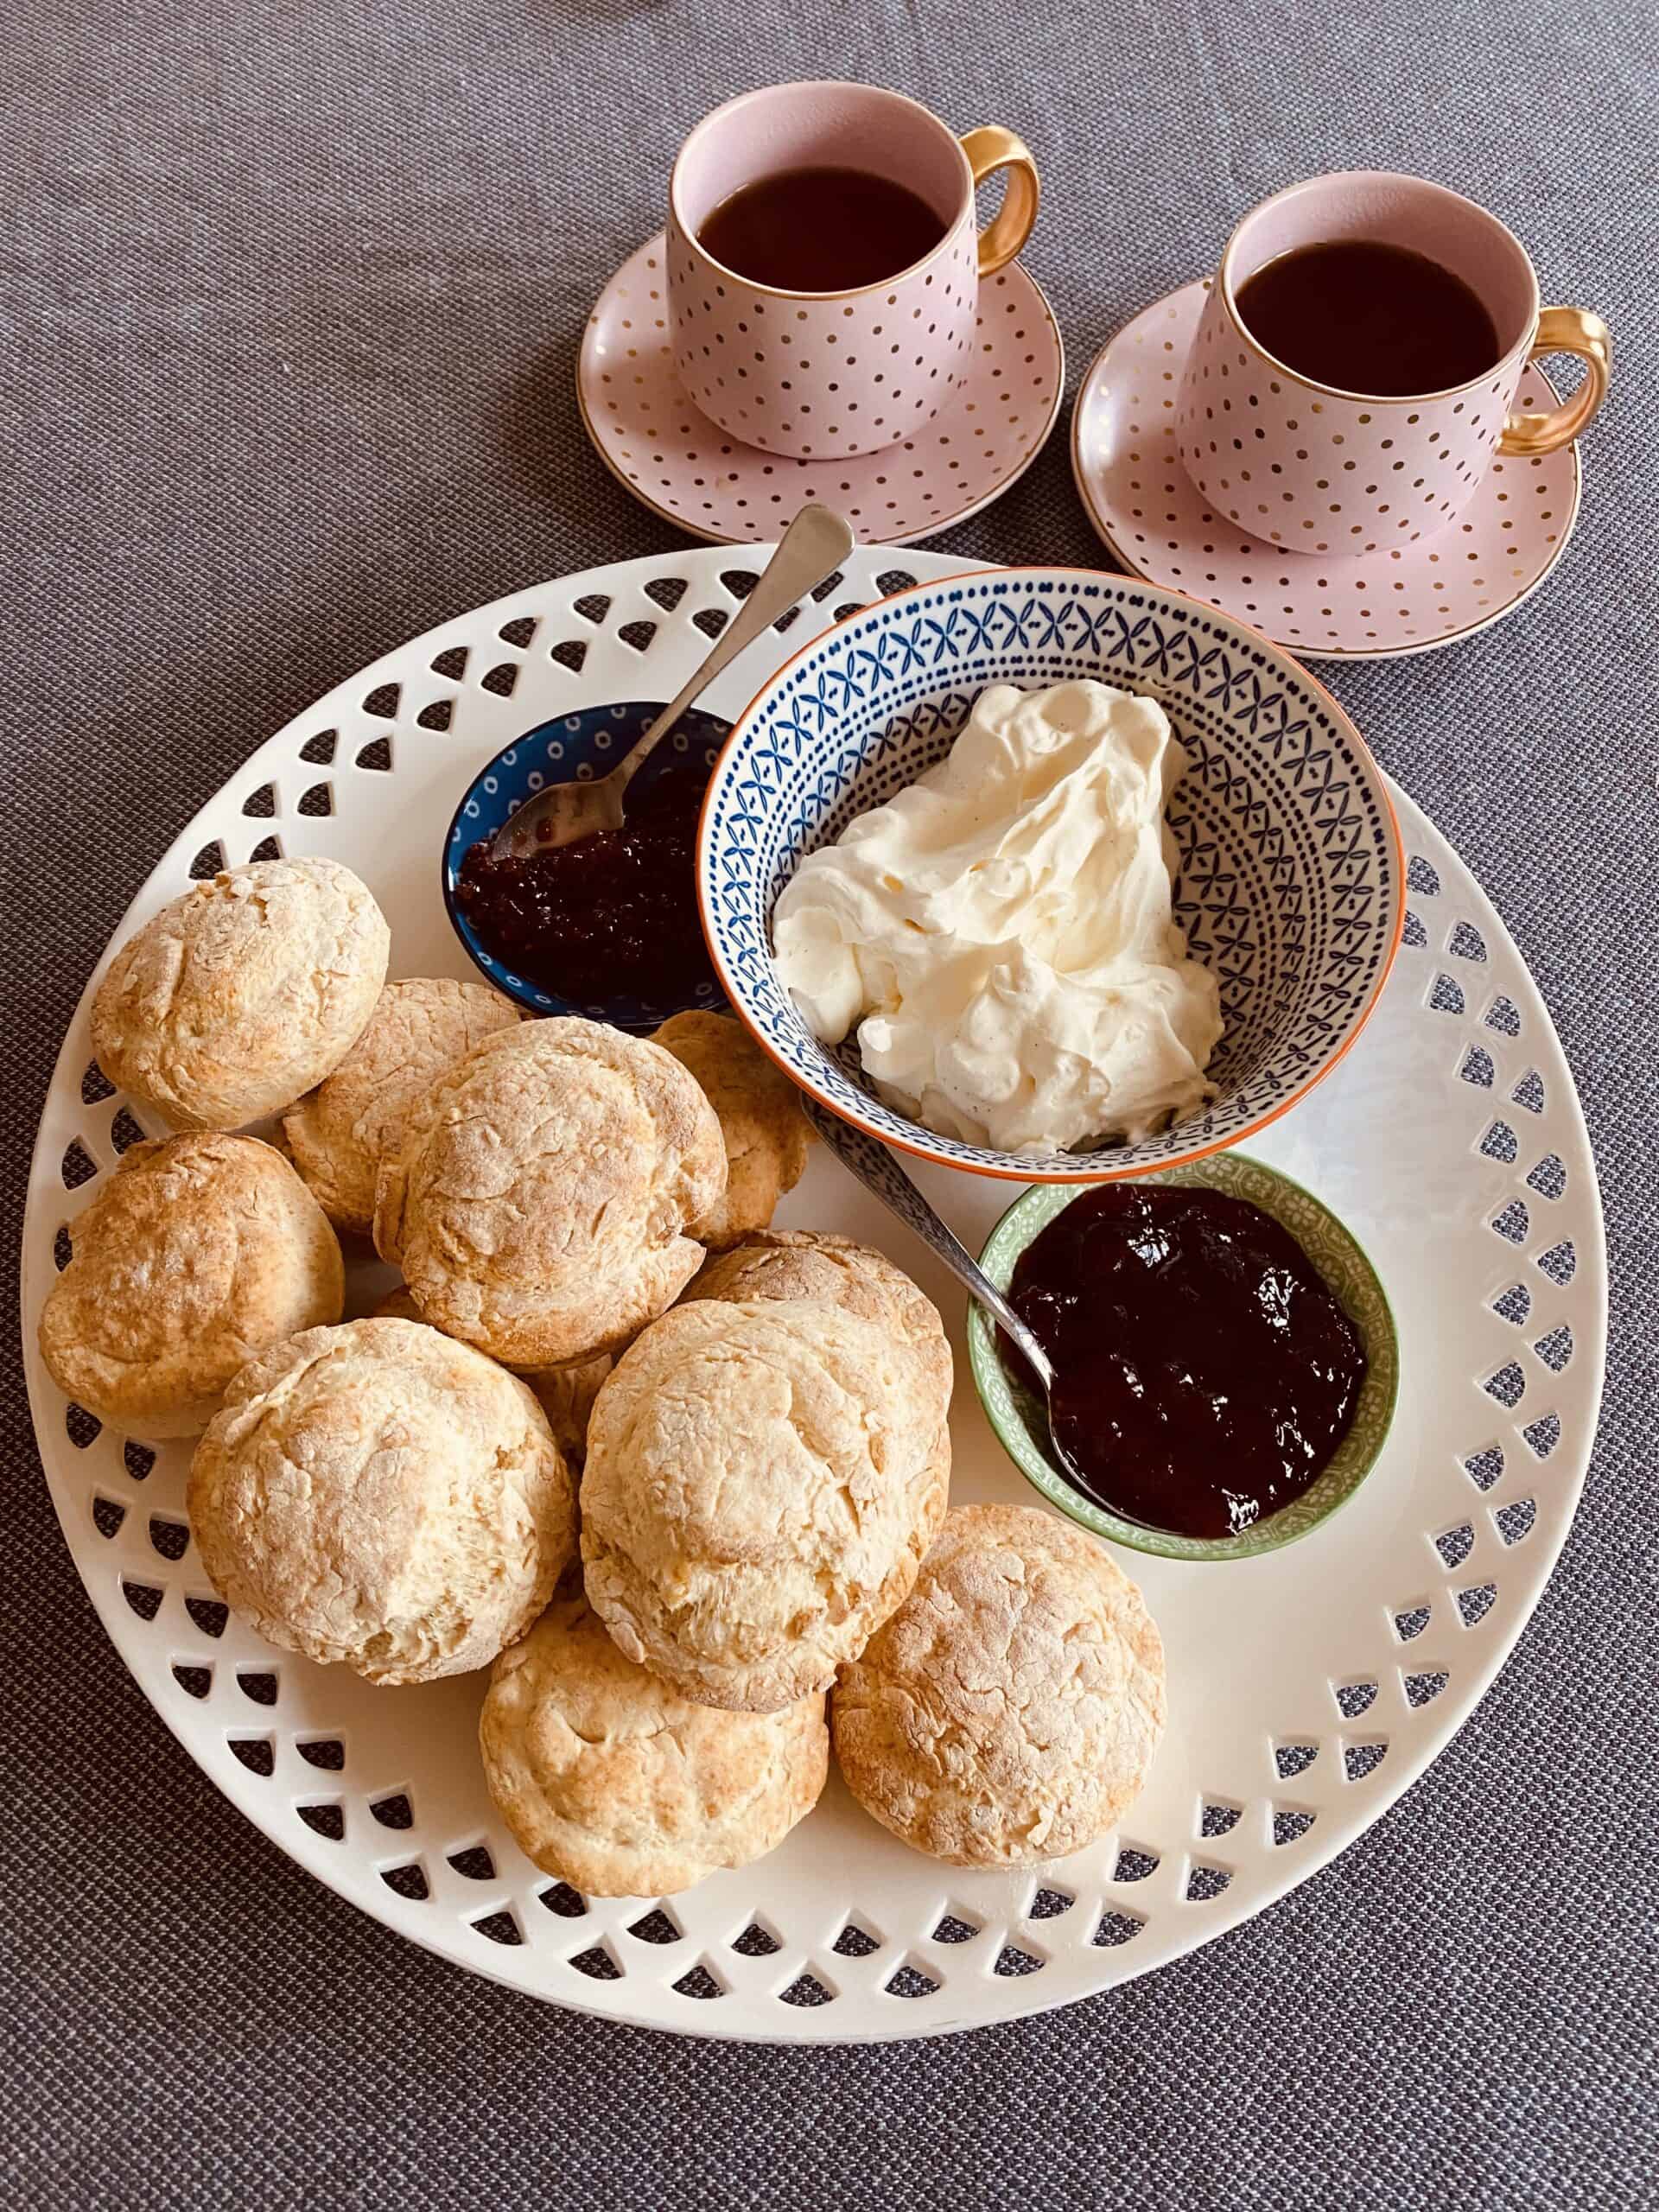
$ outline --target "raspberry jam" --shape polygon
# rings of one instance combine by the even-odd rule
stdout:
[[[692,1001],[702,985],[712,994],[715,979],[698,917],[695,878],[695,845],[700,808],[709,776],[706,761],[699,752],[657,772],[654,760],[628,794],[624,824],[522,859],[490,859],[487,840],[473,845],[461,865],[456,888],[458,904],[484,947],[517,976],[543,991],[579,1004],[598,1004],[628,996],[665,1007]]]
[[[1273,1514],[1313,1484],[1350,1427],[1368,1363],[1357,1329],[1290,1232],[1250,1202],[1207,1188],[1105,1184],[1065,1207],[1019,1256],[1010,1300],[1052,1361],[1054,1433],[1072,1463],[1076,1484],[1099,1504],[1148,1527],[1197,1537],[1227,1537]],[[1023,1375],[1023,1363],[1004,1344],[1011,1373]]]

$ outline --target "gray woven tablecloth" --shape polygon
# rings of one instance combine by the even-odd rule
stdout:
[[[669,2206],[1620,2207],[1655,2202],[1656,1462],[1655,721],[1656,20],[1649,0],[1108,1],[1063,9],[1019,0],[771,0],[733,12],[671,0],[12,0],[0,22],[0,736],[7,1067],[0,1185],[14,1249],[34,1123],[60,1033],[100,944],[164,843],[252,746],[339,677],[438,619],[537,577],[673,543],[587,449],[570,394],[579,327],[605,276],[659,219],[671,154],[692,120],[733,90],[783,76],[844,73],[912,90],[958,126],[1005,120],[1033,146],[1047,190],[1029,261],[1061,315],[1075,378],[1128,313],[1211,264],[1234,215],[1289,179],[1336,165],[1420,169],[1492,204],[1534,250],[1548,296],[1599,307],[1620,343],[1614,400],[1588,443],[1584,519],[1560,570],[1513,620],[1437,658],[1321,671],[1494,895],[1553,1008],[1586,1101],[1608,1205],[1616,1301],[1606,1407],[1586,1500],[1556,1578],[1502,1680],[1431,1773],[1364,1840],[1272,1911],[1154,1978],[1031,2024],[929,2044],[790,2053],[668,2041],[537,2007],[416,1951],[313,1884],[222,1802],[165,1732],[105,1641],[71,1568],[40,1478],[15,1358],[0,1377],[6,1495],[0,1611],[0,2194],[8,2206]],[[1071,491],[1063,430],[1025,482],[944,547],[994,558],[1103,560]]]

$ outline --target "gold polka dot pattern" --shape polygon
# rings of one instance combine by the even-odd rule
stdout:
[[[1073,466],[1080,493],[1101,537],[1132,571],[1212,603],[1305,657],[1375,657],[1424,651],[1496,621],[1545,578],[1564,548],[1576,515],[1580,469],[1573,447],[1537,460],[1484,460],[1436,432],[1431,450],[1448,458],[1408,467],[1379,408],[1361,431],[1327,430],[1324,404],[1307,392],[1287,454],[1264,435],[1236,342],[1222,349],[1205,318],[1207,279],[1153,305],[1109,343],[1084,381],[1073,424]],[[1485,384],[1473,397],[1484,433],[1509,406],[1551,408],[1556,397],[1540,369],[1531,366],[1502,398]],[[1275,500],[1284,510],[1305,478],[1326,512],[1326,526],[1267,537]],[[1203,448],[1226,446],[1208,498],[1182,463],[1182,420],[1201,428]],[[1264,368],[1257,403],[1284,397]],[[1424,411],[1415,402],[1402,404],[1402,419]]]
[[[862,541],[898,543],[931,535],[988,503],[1024,471],[1044,445],[1063,397],[1064,357],[1058,326],[1037,283],[1016,263],[981,283],[968,321],[969,341],[945,407],[897,433],[889,416],[880,415],[881,449],[846,461],[783,456],[721,429],[685,392],[676,367],[668,296],[668,248],[660,232],[624,264],[596,306],[584,336],[578,381],[586,425],[607,465],[647,505],[692,534],[727,543],[769,541],[804,501],[819,499],[848,514]],[[779,302],[765,302],[772,320]]]
[[[1212,509],[1256,537],[1303,554],[1365,553],[1414,543],[1459,516],[1475,495],[1503,429],[1525,358],[1521,347],[1475,386],[1416,399],[1360,400],[1306,384],[1256,348],[1228,311],[1219,285],[1205,284],[1201,315],[1179,379],[1174,410],[1178,447],[1187,472]]]
[[[768,453],[791,458],[839,460],[877,452],[925,427],[950,399],[971,357],[978,301],[977,238],[970,209],[928,259],[880,286],[843,294],[799,296],[751,289],[707,257],[671,219],[664,243],[671,335],[681,388],[716,427]]]

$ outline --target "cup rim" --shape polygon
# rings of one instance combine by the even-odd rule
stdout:
[[[1136,1522],[1079,1491],[1054,1468],[1010,1394],[1013,1433],[992,1402],[995,1376],[1006,1379],[992,1322],[976,1301],[969,1300],[967,1334],[970,1373],[988,1427],[1011,1462],[1051,1505],[1096,1535],[1142,1554],[1202,1564],[1233,1564],[1268,1555],[1313,1535],[1353,1498],[1380,1464],[1398,1410],[1402,1362],[1398,1319],[1376,1265],[1348,1223],[1313,1192],[1270,1162],[1234,1148],[1217,1160],[1179,1163],[1138,1179],[1181,1187],[1224,1187],[1227,1182],[1260,1178],[1279,1198],[1303,1202],[1323,1222],[1332,1243],[1346,1255],[1349,1288],[1369,1288],[1372,1313],[1367,1327],[1317,1260],[1316,1270],[1363,1333],[1369,1368],[1352,1423],[1309,1490],[1243,1531],[1220,1537],[1191,1537]],[[1015,1258],[1064,1208],[1087,1194],[1088,1185],[1062,1195],[1036,1185],[1007,1206],[986,1238],[979,1260],[992,1278],[1002,1258]],[[1363,1408],[1373,1429],[1372,1441],[1353,1440]],[[994,1248],[1019,1232],[1018,1247],[986,1265]],[[1256,1195],[1250,1199],[1296,1236],[1274,1207]]]
[[[1321,396],[1375,407],[1410,407],[1461,397],[1526,360],[1541,315],[1541,295],[1536,271],[1522,243],[1502,219],[1478,202],[1434,181],[1403,172],[1344,169],[1301,180],[1261,200],[1237,219],[1228,238],[1219,264],[1216,288],[1224,310],[1241,340],[1289,381]],[[1233,282],[1233,261],[1245,228],[1271,207],[1340,180],[1402,183],[1467,208],[1502,234],[1516,250],[1528,272],[1531,309],[1521,337],[1485,370],[1459,384],[1409,394],[1376,394],[1331,385],[1298,372],[1262,343],[1238,311]]]
[[[669,199],[671,223],[698,259],[725,278],[765,297],[802,302],[857,299],[879,292],[927,268],[954,241],[974,212],[973,174],[958,137],[931,110],[906,93],[854,79],[790,79],[750,89],[709,111],[691,130],[677,151],[671,171]],[[722,263],[703,245],[680,205],[683,164],[695,143],[708,130],[751,105],[767,100],[780,92],[806,90],[861,92],[908,109],[946,140],[955,153],[962,185],[960,207],[935,245],[916,261],[873,283],[826,291],[775,286],[755,280]]]

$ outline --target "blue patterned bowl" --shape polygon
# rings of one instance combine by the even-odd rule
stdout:
[[[516,976],[484,947],[460,906],[456,890],[461,866],[472,844],[492,836],[519,805],[550,784],[573,778],[585,782],[610,772],[666,702],[626,702],[569,713],[527,730],[493,759],[463,793],[445,836],[442,866],[442,891],[449,921],[469,956],[491,983],[536,1015],[582,1015],[632,1031],[647,1032],[689,1006],[721,1006],[720,991],[705,985],[696,996],[655,1002],[629,996],[592,1004],[564,1000]],[[643,791],[676,760],[699,748],[712,769],[732,726],[715,717],[692,709],[639,772],[635,787]]]
[[[716,971],[734,1007],[760,1044],[801,1086],[834,1112],[887,1142],[939,1163],[1020,1181],[1094,1183],[1192,1160],[1237,1142],[1291,1108],[1353,1043],[1380,995],[1402,930],[1405,859],[1381,771],[1332,696],[1269,641],[1211,607],[1128,577],[1078,569],[1018,569],[942,579],[874,605],[808,645],[766,686],[736,722],[709,787],[697,847],[699,899]],[[1035,688],[1087,676],[1158,699],[1187,751],[1189,766],[1168,807],[1181,865],[1175,906],[1192,953],[1217,973],[1225,1029],[1209,1070],[1219,1093],[1205,1110],[1154,1137],[1091,1153],[1009,1154],[932,1134],[876,1099],[861,1079],[854,1037],[831,1054],[816,1041],[777,980],[769,947],[772,907],[801,859],[944,757],[983,687],[1005,679]]]

